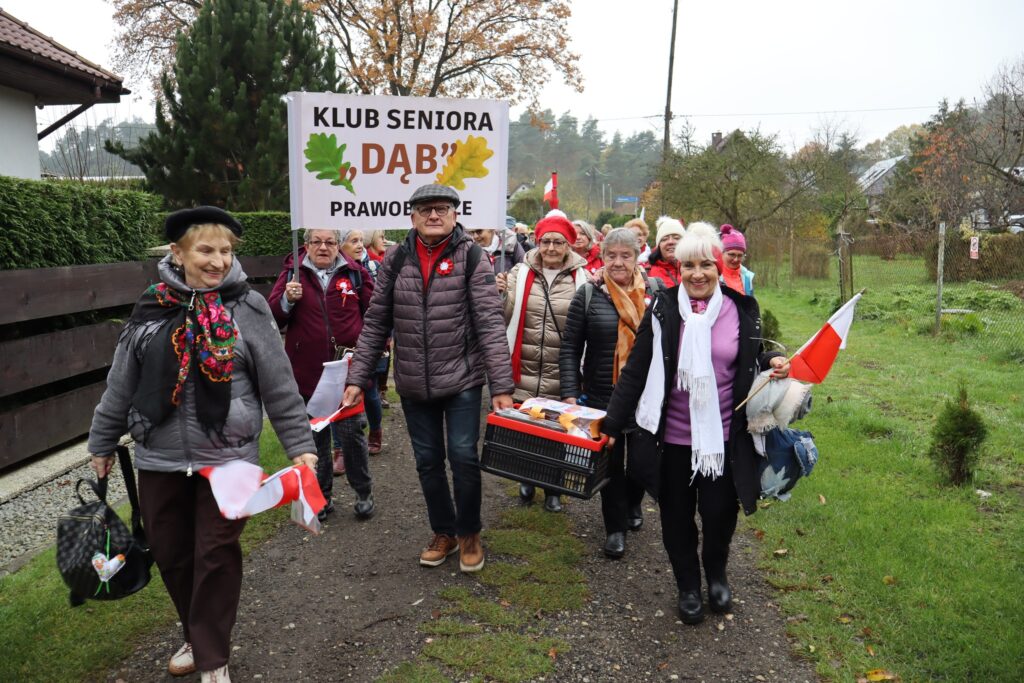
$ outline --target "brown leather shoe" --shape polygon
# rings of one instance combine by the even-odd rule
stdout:
[[[419,561],[422,566],[435,567],[443,564],[448,557],[458,551],[460,546],[456,538],[443,534],[435,533],[429,545],[422,551]]]
[[[341,448],[333,448],[333,472],[334,476],[340,476],[345,474],[345,467],[343,453]]]
[[[378,455],[382,450],[382,429],[370,430],[367,440],[368,442],[368,453],[371,455]]]
[[[460,570],[467,573],[481,570],[485,563],[485,558],[479,532],[459,537],[460,557]]]

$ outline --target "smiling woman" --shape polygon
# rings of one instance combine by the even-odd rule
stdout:
[[[190,227],[185,234],[170,246],[176,264],[183,268],[185,276],[185,283],[194,289],[209,289],[219,286],[232,265],[234,250],[240,239],[228,228],[219,224],[207,223]]]

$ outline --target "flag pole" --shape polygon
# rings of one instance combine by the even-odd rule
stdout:
[[[734,409],[734,412],[738,412],[744,405],[766,387],[771,382],[773,378],[767,378]],[[786,363],[791,363],[799,352],[799,351],[788,358],[787,357]],[[866,288],[862,288],[855,296],[863,295],[866,291]]]

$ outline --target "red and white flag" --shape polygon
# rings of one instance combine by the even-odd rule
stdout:
[[[840,350],[845,348],[849,331],[853,321],[856,303],[861,297],[862,293],[858,293],[832,315],[823,327],[791,357],[790,378],[811,383],[821,383],[829,372]]]
[[[259,466],[240,460],[234,460],[219,466],[202,468],[198,472],[208,479],[222,516],[228,519],[242,519],[273,508],[293,503],[299,507],[297,522],[308,528],[314,528],[317,514],[326,504],[314,473],[308,466],[302,465],[288,467],[268,477]]]
[[[558,209],[557,182],[557,172],[552,172],[551,177],[547,183],[545,184],[543,200],[549,203],[551,209]]]
[[[332,423],[336,422],[361,413],[365,411],[365,403],[361,400],[352,406],[340,408],[333,413],[323,417],[314,417],[310,418],[310,424],[313,432],[320,432]]]

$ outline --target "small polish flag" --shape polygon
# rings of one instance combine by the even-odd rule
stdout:
[[[293,503],[299,507],[298,516],[293,509],[293,518],[303,526],[316,531],[316,515],[326,504],[314,472],[305,465],[287,467],[270,476],[265,475],[261,467],[242,460],[233,460],[219,466],[200,468],[199,473],[208,479],[222,516],[227,519],[242,519],[273,508]]]
[[[329,415],[321,417],[314,417],[310,419],[310,424],[313,432],[317,433],[320,432],[330,424],[364,412],[365,408],[364,403],[361,399],[357,404],[339,409]]]
[[[849,331],[853,321],[856,303],[862,296],[862,292],[857,294],[832,315],[823,327],[795,353],[791,360],[790,378],[811,383],[821,383],[829,372],[840,350],[845,348]]]
[[[557,172],[552,172],[551,177],[545,185],[543,200],[549,203],[550,207],[553,209],[558,209],[557,182]]]

